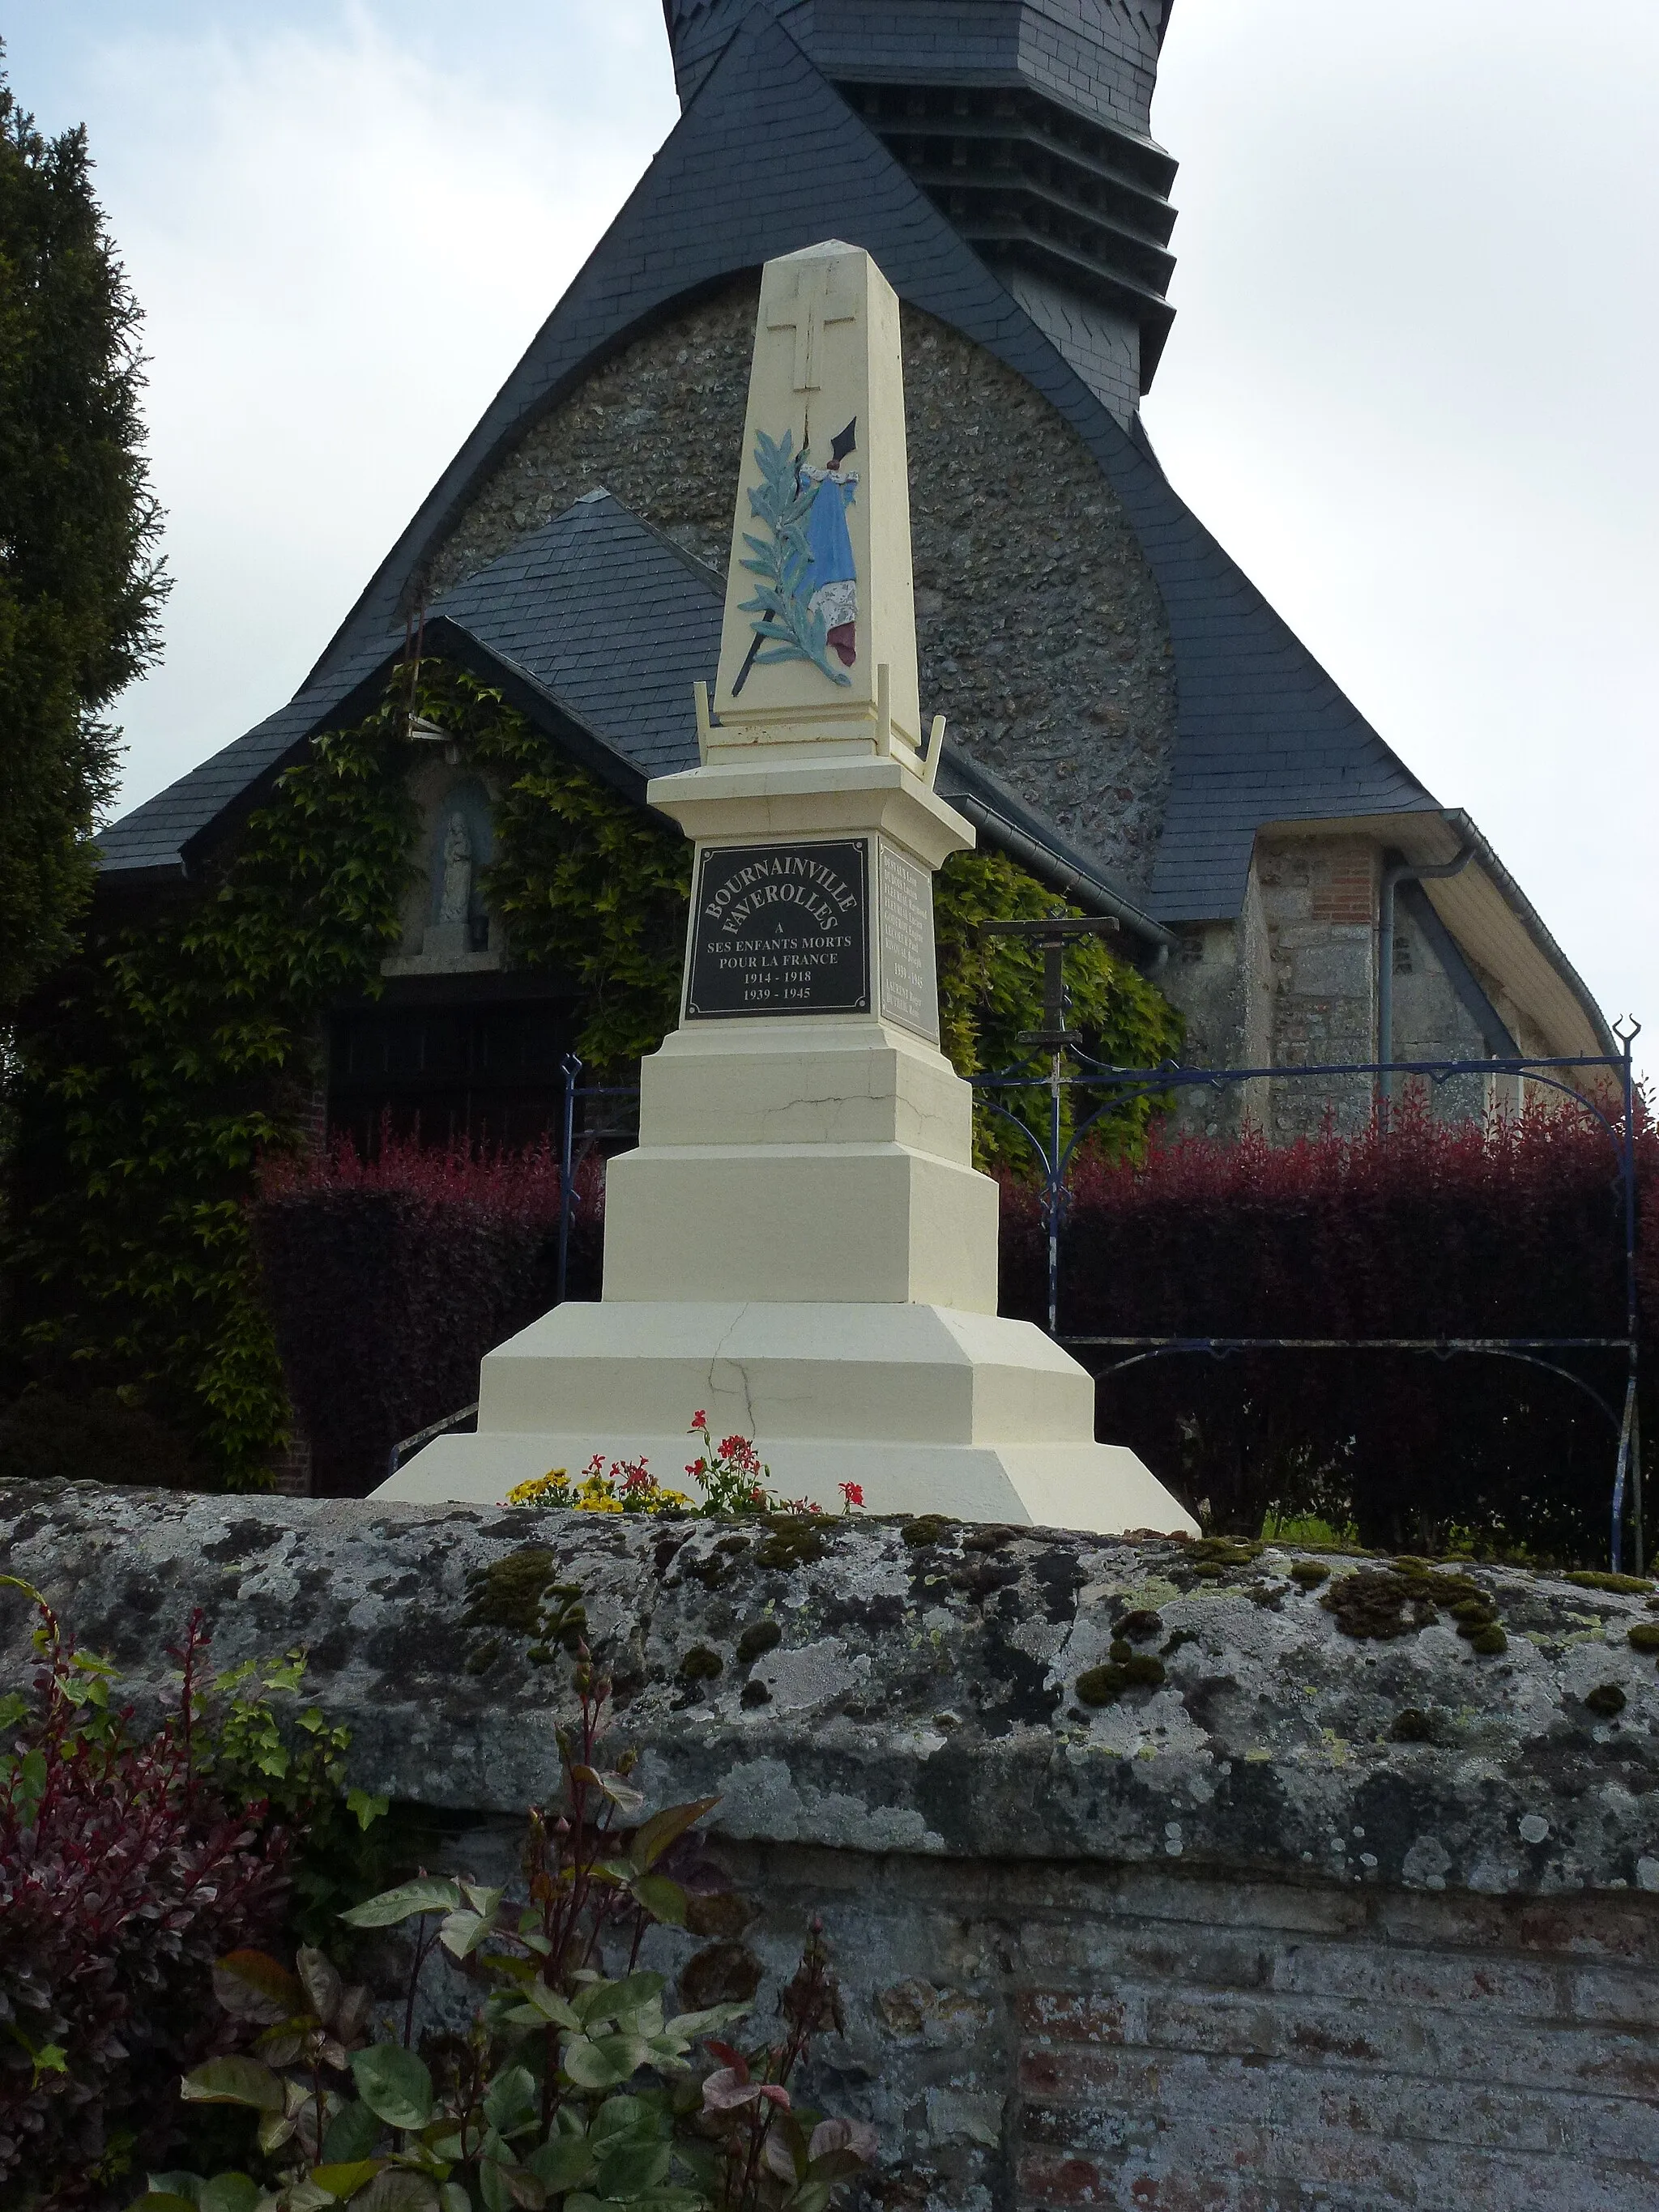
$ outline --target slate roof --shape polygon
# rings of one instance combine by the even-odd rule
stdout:
[[[692,686],[698,678],[712,684],[717,663],[725,586],[722,578],[642,522],[602,488],[589,493],[552,522],[523,538],[485,568],[435,600],[428,613],[428,636],[446,624],[473,639],[493,660],[518,672],[572,724],[601,744],[640,798],[647,779],[697,765]]]
[[[867,246],[905,302],[936,316],[1003,361],[1048,398],[1091,451],[1135,527],[1165,601],[1177,672],[1178,721],[1172,786],[1148,908],[1164,921],[1230,917],[1241,908],[1256,829],[1266,822],[1441,810],[1172,490],[1143,434],[1126,432],[1070,362],[1020,307],[765,8],[755,6],[708,70],[674,131],[489,408],[389,554],[291,705],[106,832],[100,842],[107,870],[173,866],[226,806],[374,674],[403,641],[404,610],[418,595],[420,573],[500,456],[608,354],[685,298],[833,231]],[[664,677],[662,713],[672,719],[676,675]]]

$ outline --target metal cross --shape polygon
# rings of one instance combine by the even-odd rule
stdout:
[[[792,297],[787,301],[775,301],[768,310],[766,325],[769,331],[794,331],[794,362],[792,388],[799,393],[819,389],[823,330],[828,324],[856,320],[857,296],[835,283],[830,264],[820,262],[806,264],[797,270]]]
[[[978,928],[981,936],[1001,935],[1022,939],[1037,945],[1044,952],[1044,996],[1043,1026],[1039,1030],[1018,1034],[1018,1041],[1021,1045],[1045,1047],[1057,1054],[1078,1034],[1065,1026],[1071,998],[1064,982],[1064,954],[1068,941],[1118,933],[1120,924],[1111,917],[1055,916],[1046,919],[981,922]]]

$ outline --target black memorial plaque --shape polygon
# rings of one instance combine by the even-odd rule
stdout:
[[[868,845],[865,839],[707,848],[700,857],[686,1000],[686,1018],[867,1012],[870,1003],[868,942]]]

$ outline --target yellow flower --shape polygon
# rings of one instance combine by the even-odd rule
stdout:
[[[504,1503],[508,1505],[550,1504],[562,1507],[568,1503],[567,1469],[555,1468],[542,1476],[526,1480],[510,1490]]]
[[[583,1511],[609,1513],[668,1511],[685,1507],[690,1503],[686,1493],[653,1484],[623,1492],[610,1472],[590,1474],[572,1490],[567,1469],[556,1468],[539,1477],[526,1480],[510,1490],[504,1502],[508,1506],[548,1506]]]

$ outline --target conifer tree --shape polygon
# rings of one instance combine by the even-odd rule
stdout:
[[[90,836],[113,790],[120,733],[104,717],[111,701],[157,655],[157,612],[167,587],[156,550],[161,520],[144,464],[139,312],[94,196],[84,128],[46,138],[16,103],[0,65],[0,1018],[72,950],[94,876]]]

